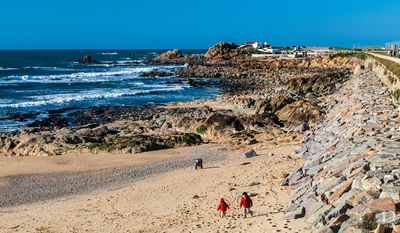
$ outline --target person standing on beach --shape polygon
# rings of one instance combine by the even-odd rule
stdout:
[[[220,213],[221,218],[227,217],[226,216],[226,211],[230,208],[228,204],[225,201],[223,197],[222,199],[221,197],[220,202],[217,208],[217,209]]]
[[[253,215],[253,210],[252,212],[250,208],[253,206],[253,203],[251,199],[248,195],[247,192],[243,192],[240,203],[240,207],[243,207],[244,209],[244,216],[242,217],[246,218],[248,213],[250,213],[252,217]]]
[[[195,160],[195,170],[196,168],[196,171],[199,166],[202,170],[203,168],[203,160],[200,158],[199,158]]]

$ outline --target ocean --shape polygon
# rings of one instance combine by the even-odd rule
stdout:
[[[86,108],[102,106],[130,106],[154,104],[166,104],[178,101],[184,101],[209,98],[217,96],[219,92],[218,88],[206,87],[191,87],[185,79],[173,76],[159,78],[139,77],[145,72],[153,70],[175,70],[184,66],[164,65],[157,66],[143,64],[146,59],[160,54],[166,50],[26,50],[2,50],[0,54],[0,133],[25,128],[27,124],[39,119],[45,118],[50,110]],[[81,64],[76,62],[87,53],[102,64]],[[204,50],[183,50],[183,54],[202,54]]]

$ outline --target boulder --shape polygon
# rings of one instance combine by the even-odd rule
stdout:
[[[155,60],[159,61],[163,61],[177,59],[182,58],[184,57],[181,51],[177,49],[173,49],[163,53],[154,59]]]
[[[208,59],[213,58],[219,57],[223,57],[224,55],[228,55],[238,48],[238,46],[237,45],[233,43],[229,43],[221,41],[217,44],[208,49],[209,50],[205,53],[204,57]]]
[[[307,102],[303,100],[298,101],[287,105],[277,112],[277,117],[278,115],[279,120],[284,121],[295,124],[299,124],[311,122],[316,122],[322,118],[323,112],[319,107],[309,102]]]
[[[378,198],[380,199],[375,199],[370,201],[368,205],[369,209],[373,211],[391,211],[395,212],[396,210],[396,206],[393,200],[394,199],[386,198]]]
[[[245,158],[251,158],[259,155],[253,150],[251,150],[249,151],[244,153],[241,155]]]
[[[209,138],[221,138],[226,136],[230,136],[232,133],[236,133],[240,131],[243,131],[245,128],[238,117],[230,115],[227,115],[219,113],[213,113],[201,124],[208,130],[203,135]]]
[[[336,201],[346,192],[350,190],[353,182],[353,179],[350,179],[348,180],[342,184],[340,184],[339,188],[337,188],[335,192],[330,196],[329,201],[330,203],[334,203]]]
[[[306,215],[306,211],[305,207],[301,206],[300,205],[297,209],[292,212],[290,212],[287,216],[288,218],[297,219],[302,218]]]

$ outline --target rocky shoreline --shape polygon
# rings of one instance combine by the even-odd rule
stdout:
[[[49,118],[31,124],[32,129],[0,134],[0,156],[44,156],[61,155],[73,152],[98,153],[138,153],[148,151],[197,145],[205,143],[223,143],[233,149],[256,147],[266,142],[277,142],[303,138],[302,145],[294,152],[306,162],[289,175],[282,171],[280,185],[293,188],[291,205],[286,214],[286,218],[305,218],[315,232],[345,233],[350,232],[398,232],[400,204],[400,156],[400,111],[393,98],[393,91],[389,91],[384,77],[378,77],[374,71],[371,61],[339,56],[335,57],[288,59],[267,58],[263,59],[252,59],[246,54],[222,42],[208,51],[205,56],[185,57],[175,49],[149,62],[161,64],[178,64],[187,63],[184,68],[174,71],[173,75],[188,79],[191,86],[219,86],[223,94],[218,98],[179,103],[169,105],[102,107],[83,109],[68,109],[52,112]],[[131,174],[155,174],[159,171],[168,171],[178,166],[189,166],[194,157],[187,157],[136,170],[122,170],[117,176],[131,179]],[[113,178],[106,171],[97,178],[98,173],[78,174],[79,177],[89,175],[91,179],[81,191],[86,192],[101,186]],[[37,176],[22,176],[3,180],[20,188]],[[8,203],[20,204],[8,192],[1,201]],[[154,77],[172,74],[153,72],[145,75]],[[204,156],[209,160],[221,158],[216,153]],[[63,179],[64,174],[54,174],[53,181]],[[27,201],[31,200],[30,193],[24,193]],[[42,182],[44,189],[48,188],[47,182]],[[62,197],[63,189],[55,194]],[[76,179],[75,173],[67,178]],[[111,180],[114,185],[120,180]]]
[[[222,98],[208,101],[221,106],[232,106],[224,109],[209,107],[205,100],[202,106],[192,106],[188,102],[186,107],[140,106],[102,107],[73,110],[69,109],[52,112],[48,117],[30,124],[31,129],[0,134],[0,155],[11,156],[43,156],[60,155],[72,151],[106,152],[117,151],[132,153],[194,145],[212,141],[225,140],[235,144],[243,144],[247,145],[257,143],[253,136],[260,134],[265,134],[272,138],[290,132],[302,131],[321,121],[325,112],[324,97],[335,92],[351,75],[355,66],[361,62],[356,59],[338,57],[334,58],[294,59],[252,59],[246,54],[223,43],[220,43],[209,49],[205,56],[184,56],[177,50],[168,52],[148,62],[174,64],[188,63],[184,68],[176,71],[174,75],[188,79],[191,86],[219,86],[222,91]],[[148,76],[157,76],[154,72]]]

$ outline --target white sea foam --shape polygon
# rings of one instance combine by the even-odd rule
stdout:
[[[118,55],[118,53],[116,52],[106,52],[102,53],[99,54],[103,55]]]
[[[87,66],[101,67],[105,67],[122,66],[132,66],[132,64],[133,62],[144,65],[143,60],[139,59],[135,60],[130,59],[128,60],[109,61],[102,61],[102,63],[94,64],[87,64]]]
[[[0,67],[0,71],[4,71],[15,70],[19,70],[19,68],[15,68],[5,67]]]
[[[150,66],[148,67],[124,68],[112,69],[107,71],[77,72],[69,74],[45,75],[39,75],[35,76],[29,75],[16,76],[16,75],[0,78],[0,84],[9,83],[34,82],[42,83],[55,82],[60,83],[83,82],[102,82],[115,80],[118,78],[124,79],[130,76],[129,78],[137,78],[140,74],[144,72],[148,72],[155,69],[164,70],[172,69],[177,68],[182,66]]]
[[[147,67],[142,68],[132,68],[126,69],[112,70],[101,72],[80,72],[68,74],[48,75],[44,75],[32,76],[28,75],[18,76],[10,76],[0,79],[0,83],[33,82],[58,82],[62,83],[77,82],[100,82],[112,80],[119,77],[127,78],[123,76],[132,75],[136,75],[136,77],[142,72],[146,72],[150,71],[155,68]]]
[[[49,67],[33,66],[34,67],[28,66],[30,67],[24,67],[24,69],[33,69],[38,70],[55,71],[77,71],[74,69],[67,68],[57,67]]]
[[[183,90],[183,86],[163,86],[161,87],[152,89],[144,90],[120,89],[107,90],[101,89],[80,92],[78,93],[70,93],[47,95],[35,96],[32,100],[18,103],[6,104],[0,104],[0,108],[10,108],[31,107],[47,105],[55,105],[66,104],[75,101],[79,101],[99,99],[112,98],[117,98],[125,96],[133,96],[138,95],[149,94],[159,92],[168,92],[172,91]]]

